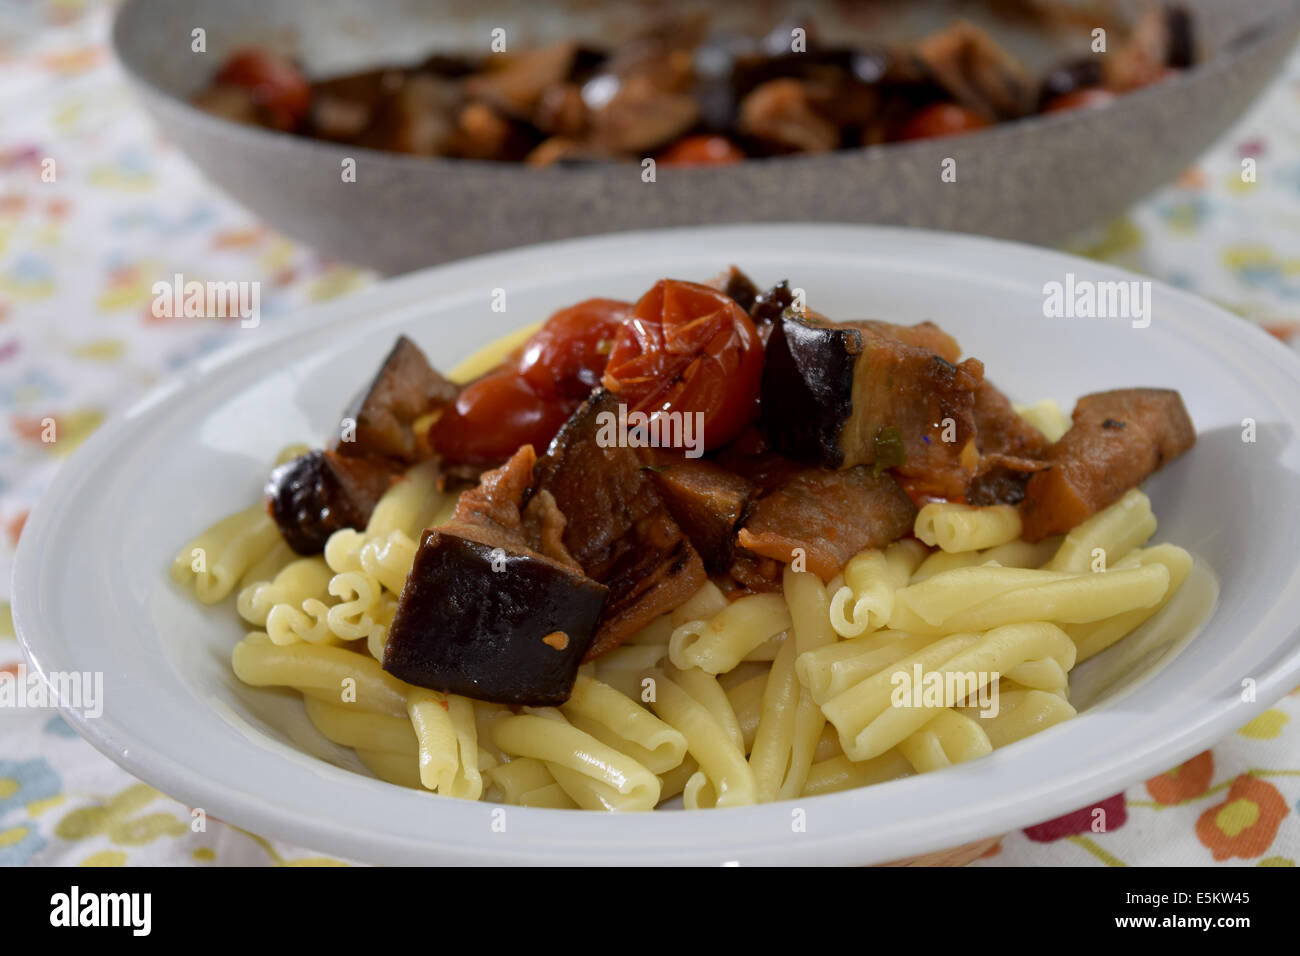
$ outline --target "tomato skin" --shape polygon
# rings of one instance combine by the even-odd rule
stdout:
[[[467,386],[452,405],[431,426],[428,437],[431,448],[452,462],[484,466],[495,466],[506,460],[525,444],[532,444],[539,452],[545,449],[559,429],[580,403],[541,396],[510,366],[491,372]]]
[[[599,384],[616,336],[624,320],[632,314],[633,305],[619,300],[593,298],[556,312],[525,344],[518,368],[520,376],[540,395],[557,398],[583,399]]]
[[[311,97],[310,84],[300,70],[287,59],[260,48],[246,48],[233,52],[224,62],[215,78],[216,83],[244,87],[250,90],[256,104],[265,110],[277,128],[288,130],[298,126],[308,113]]]
[[[692,135],[678,140],[661,153],[657,161],[661,165],[671,167],[693,167],[730,165],[743,161],[747,156],[725,136],[717,135]]]
[[[763,364],[763,348],[750,316],[728,296],[711,287],[678,280],[661,280],[637,302],[632,317],[622,325],[607,366],[602,384],[628,402],[630,409],[652,415],[661,412],[703,413],[704,450],[720,447],[742,430],[756,416]]]
[[[1108,105],[1117,98],[1115,93],[1099,87],[1085,87],[1054,97],[1044,104],[1042,109],[1043,113],[1096,108]]]
[[[989,126],[990,122],[979,113],[953,102],[932,103],[921,109],[906,121],[899,132],[898,139],[905,140],[936,138],[967,133]]]

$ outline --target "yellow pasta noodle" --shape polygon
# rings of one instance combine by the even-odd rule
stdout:
[[[1105,563],[1102,569],[1113,566],[1130,552],[1146,543],[1155,532],[1157,525],[1148,497],[1139,490],[1133,489],[1126,493],[1120,500],[1085,520],[1068,533],[1055,556],[1044,566],[1046,570],[1080,573],[1092,569],[1099,556]]]
[[[218,522],[181,549],[172,565],[172,577],[178,584],[187,585],[192,581],[196,597],[205,604],[213,604],[227,597],[246,572],[268,554],[281,539],[278,530],[261,503],[227,517]]]
[[[556,780],[577,803],[587,809],[650,810],[659,801],[660,779],[642,765],[568,723],[557,711],[558,720],[531,712],[501,720],[493,729],[495,743],[501,750],[512,755],[532,757],[544,761]]]
[[[1170,578],[1166,592],[1156,604],[1131,610],[1095,622],[1066,624],[1065,630],[1075,642],[1080,663],[1108,648],[1142,624],[1166,605],[1182,586],[1192,568],[1193,560],[1188,552],[1174,545],[1162,544],[1156,546],[1131,552],[1114,566],[1116,570],[1158,563],[1167,568]]]
[[[632,757],[653,773],[661,774],[679,765],[686,755],[686,739],[677,731],[615,689],[596,680],[579,676],[576,681],[570,698],[559,709],[574,724],[612,748]],[[718,695],[725,696],[718,687]]]
[[[943,709],[934,715],[921,729],[898,743],[897,748],[917,772],[928,772],[983,756],[991,752],[993,748],[989,739],[976,721],[953,710]]]
[[[650,673],[655,682],[655,698],[651,706],[657,715],[684,735],[691,755],[697,762],[713,788],[718,806],[738,806],[758,802],[753,773],[742,752],[704,706],[669,678],[663,671],[655,670]]]
[[[232,654],[232,666],[240,681],[253,686],[284,686],[315,689],[330,693],[334,703],[351,703],[365,710],[397,716],[406,716],[407,685],[385,672],[373,658],[339,647],[298,644],[277,647],[264,633],[252,632],[236,645]]]
[[[981,507],[949,502],[932,502],[921,508],[915,520],[914,533],[925,544],[939,547],[946,552],[971,552],[1006,544],[1021,536],[1021,520],[1018,508],[1010,505],[997,505]]]
[[[773,594],[755,594],[735,601],[708,620],[688,621],[675,629],[669,643],[669,656],[674,665],[684,670],[695,666],[715,675],[730,670],[750,653],[791,626],[787,606],[782,596]]]
[[[303,602],[312,599],[321,601],[329,597],[329,586],[333,573],[319,555],[293,561],[280,570],[272,580],[251,584],[239,593],[236,603],[237,612],[249,623],[259,627],[265,626],[270,611],[278,603],[300,608]]]
[[[417,739],[409,719],[365,711],[353,706],[329,703],[311,696],[304,696],[304,703],[308,717],[323,736],[336,743],[350,747],[388,752],[409,756],[414,768],[419,751]]]

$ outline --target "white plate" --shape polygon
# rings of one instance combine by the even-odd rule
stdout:
[[[247,343],[197,364],[94,435],[61,470],[22,535],[13,584],[14,614],[21,641],[39,671],[103,671],[105,711],[97,720],[67,713],[79,733],[129,771],[192,806],[256,832],[350,858],[389,863],[866,863],[906,857],[995,835],[1076,809],[1177,764],[1236,729],[1300,682],[1300,580],[1296,544],[1300,539],[1300,359],[1245,322],[1187,294],[1156,285],[1151,327],[1139,330],[1123,319],[1044,319],[1042,285],[1066,277],[1133,280],[1132,274],[1049,251],[956,235],[847,226],[751,226],[623,234],[533,247],[431,269],[247,333]],[[1068,722],[967,765],[870,788],[755,808],[618,816],[510,807],[504,833],[494,829],[493,805],[451,800],[390,785],[358,772],[355,760],[314,733],[291,695],[246,689],[229,672],[229,651],[243,631],[231,606],[206,610],[172,584],[166,572],[176,550],[212,520],[257,499],[272,457],[286,442],[323,440],[348,397],[371,374],[400,331],[409,334],[442,369],[502,333],[587,296],[635,297],[663,275],[704,280],[734,261],[763,285],[788,276],[827,315],[941,322],[1017,401],[1053,396],[1067,409],[1079,394],[1123,385],[1179,388],[1201,435],[1195,448],[1148,483],[1163,539],[1179,543],[1206,559],[1221,579],[1219,606],[1199,636],[1148,664],[1141,680]],[[493,289],[506,289],[508,311],[491,311]],[[1257,422],[1257,442],[1241,441],[1245,418]],[[791,826],[795,806],[806,811],[806,833]],[[1245,680],[1254,680],[1255,700],[1242,701]]]

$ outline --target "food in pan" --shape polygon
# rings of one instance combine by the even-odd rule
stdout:
[[[942,327],[824,317],[784,281],[764,291],[734,266],[711,284],[664,278],[633,303],[597,297],[567,308],[446,377],[403,335],[319,448],[291,447],[269,474],[265,501],[215,524],[179,552],[172,575],[210,605],[231,596],[251,632],[233,647],[233,671],[246,684],[297,688],[315,725],[385,780],[454,796],[552,808],[651,809],[679,795],[687,808],[743,805],[870,784],[967,761],[1071,717],[1070,669],[1141,627],[1172,601],[1193,569],[1191,554],[1171,544],[1149,544],[1157,523],[1139,483],[1192,448],[1196,431],[1177,391],[1140,387],[1084,395],[1069,419],[1051,402],[1018,410]]]
[[[247,47],[231,52],[193,102],[207,111],[235,121],[338,143],[409,154],[552,165],[655,158],[664,165],[713,166],[761,156],[819,153],[880,143],[959,134],[1041,113],[1105,105],[1118,95],[1155,82],[1196,62],[1192,19],[1181,7],[1151,4],[1128,30],[1117,27],[1108,48],[1036,75],[979,26],[963,18],[916,42],[904,45],[850,46],[785,23],[760,39],[710,30],[705,19],[675,17],[612,47],[569,40],[535,48],[471,54],[436,53],[418,64],[392,65],[352,74],[310,80],[296,63],[265,48]],[[1052,21],[1051,9],[1026,3],[1030,15]]]

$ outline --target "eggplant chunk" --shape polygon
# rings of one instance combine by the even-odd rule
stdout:
[[[722,292],[733,300],[747,312],[751,310],[759,293],[758,289],[749,277],[736,266],[731,264],[719,283]]]
[[[618,400],[613,394],[600,389],[569,418],[537,465],[538,487],[551,493],[567,520],[562,542],[588,575],[611,589],[598,633],[587,655],[591,659],[613,648],[662,615],[683,603],[707,580],[702,559],[669,512],[635,450],[624,447],[604,447],[596,441],[602,413],[617,414]]]
[[[974,358],[955,364],[929,349],[903,341],[897,333],[885,334],[867,324],[817,324],[786,314],[775,327],[768,342],[762,386],[761,425],[774,450],[804,462],[835,469],[874,464],[877,471],[890,467],[912,493],[954,498],[962,497],[979,464],[974,416],[975,392],[983,378],[983,364]]]
[[[1029,478],[1023,504],[1023,538],[1033,541],[1070,530],[1095,513],[1112,504],[1157,469],[1185,452],[1195,443],[1196,431],[1177,390],[1139,388],[1096,393],[1082,397],[1074,408],[1072,428],[1045,453],[1049,467]]]
[[[725,573],[732,563],[734,554],[734,536],[750,505],[758,487],[745,478],[710,461],[661,452],[651,458],[650,470],[655,486],[673,517],[703,559],[706,570],[712,573]]]
[[[512,705],[553,706],[568,699],[578,668],[594,636],[607,589],[579,571],[531,551],[511,551],[434,528],[425,531],[386,641],[383,669],[407,683],[481,700]]]
[[[880,548],[911,532],[917,508],[890,475],[876,475],[864,465],[835,472],[817,468],[799,470],[775,490],[757,500],[738,535],[738,544],[751,554],[787,565],[796,558],[796,549],[803,551],[807,569],[828,582],[856,554],[867,548]]]
[[[404,335],[399,337],[374,378],[349,405],[343,416],[355,423],[355,428],[341,428],[335,451],[344,456],[390,458],[413,465],[422,457],[412,426],[416,419],[455,399],[460,389],[433,369],[420,349]]]
[[[377,502],[396,477],[394,470],[388,463],[344,457],[333,452],[317,450],[303,455],[273,469],[266,487],[268,512],[276,522],[286,543],[297,553],[307,555],[320,553],[331,533],[344,528],[364,528]]]

